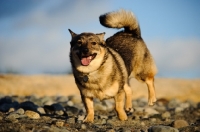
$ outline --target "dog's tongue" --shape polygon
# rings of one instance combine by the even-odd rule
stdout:
[[[82,57],[81,61],[82,65],[87,66],[90,64],[92,57],[93,56],[90,56],[86,57]]]

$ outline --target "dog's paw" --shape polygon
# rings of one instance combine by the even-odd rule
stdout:
[[[121,121],[124,121],[128,119],[127,115],[125,111],[118,113],[118,116]]]
[[[128,116],[131,115],[132,115],[133,111],[133,108],[126,108],[125,111]]]
[[[150,99],[149,97],[148,104],[149,106],[153,106],[156,102],[157,101],[156,97],[151,97]]]
[[[93,123],[94,119],[94,117],[90,116],[86,116],[84,120],[82,121],[85,123]]]

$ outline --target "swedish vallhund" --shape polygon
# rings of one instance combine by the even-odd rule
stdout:
[[[154,84],[154,77],[157,71],[156,66],[152,57],[146,45],[141,36],[140,28],[135,16],[132,12],[121,9],[121,10],[114,12],[110,12],[100,16],[99,19],[101,24],[106,27],[111,28],[124,28],[123,31],[118,32],[104,41],[104,37],[105,33],[100,33],[96,34],[94,33],[84,32],[80,34],[75,33],[69,29],[72,38],[70,44],[71,44],[70,53],[70,59],[75,80],[76,84],[79,89],[87,114],[83,122],[93,122],[94,118],[93,98],[97,98],[101,100],[111,98],[115,98],[115,108],[117,113],[120,120],[127,120],[126,112],[132,111],[132,93],[131,89],[129,85],[129,79],[134,77],[138,80],[146,83],[148,87],[148,104],[153,105],[156,100]]]

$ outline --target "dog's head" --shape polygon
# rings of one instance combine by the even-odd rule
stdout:
[[[91,72],[95,67],[99,67],[97,65],[101,63],[102,60],[104,55],[104,51],[103,51],[105,43],[104,41],[104,37],[105,33],[98,34],[90,33],[86,33],[76,34],[69,29],[69,31],[72,37],[70,44],[71,44],[71,49],[70,54],[73,60],[72,60],[75,66],[79,71],[84,72]],[[89,70],[90,68],[90,71]]]

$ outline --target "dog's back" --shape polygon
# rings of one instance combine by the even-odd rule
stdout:
[[[156,73],[156,67],[154,63],[154,61],[141,36],[140,28],[138,23],[135,17],[132,12],[129,12],[124,10],[120,10],[116,12],[111,12],[100,16],[100,22],[103,26],[111,28],[124,28],[124,30],[117,33],[112,36],[106,40],[106,44],[107,46],[112,48],[120,54],[123,59],[127,69],[129,76],[133,75],[136,79],[144,81],[149,77],[153,77]]]

